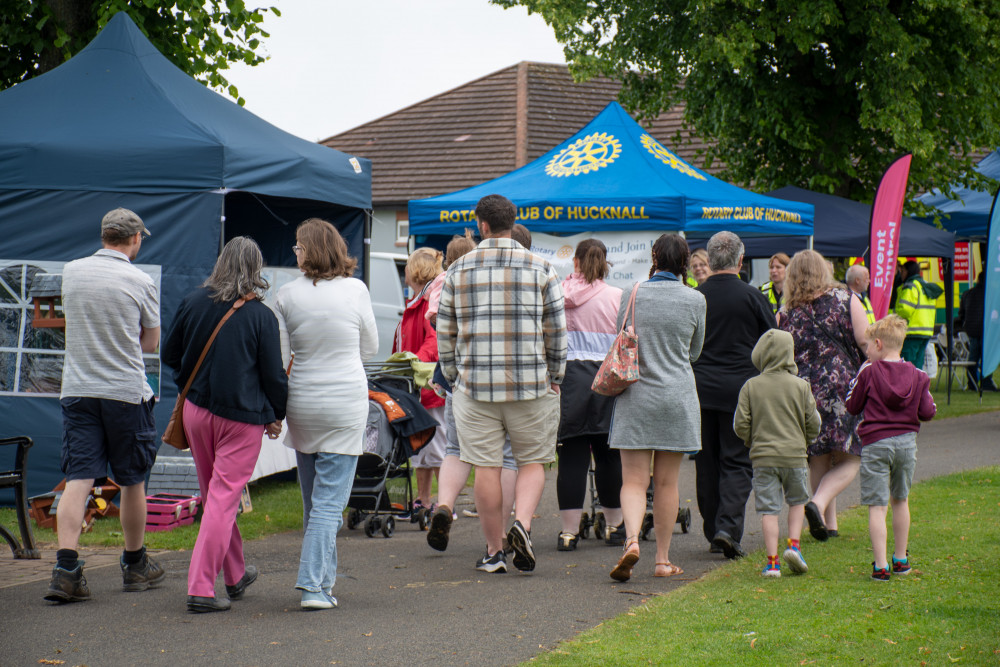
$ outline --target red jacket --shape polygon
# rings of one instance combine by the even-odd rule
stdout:
[[[425,316],[429,304],[424,292],[407,305],[400,323],[395,333],[392,352],[412,352],[423,362],[438,362],[437,338],[435,330]],[[443,406],[446,400],[438,396],[431,390],[424,388],[421,392],[421,402],[424,407],[429,409]]]

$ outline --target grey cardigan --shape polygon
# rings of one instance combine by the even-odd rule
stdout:
[[[693,452],[701,450],[700,406],[691,364],[701,353],[705,332],[706,301],[701,293],[677,281],[641,282],[636,296],[635,319],[638,339],[640,379],[624,391],[616,400],[609,441],[611,448],[630,449]],[[623,292],[617,320],[619,328],[632,290],[628,289]]]

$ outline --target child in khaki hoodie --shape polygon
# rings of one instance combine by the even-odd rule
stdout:
[[[779,524],[778,517],[784,499],[788,504],[788,545],[783,554],[784,559],[794,573],[805,573],[808,569],[798,546],[806,509],[810,499],[806,450],[808,444],[818,435],[821,424],[809,383],[797,376],[793,338],[788,332],[772,329],[762,335],[752,351],[751,360],[761,374],[745,382],[741,390],[734,420],[734,430],[750,449],[757,512],[761,514],[767,560],[762,576],[781,577],[778,555]]]

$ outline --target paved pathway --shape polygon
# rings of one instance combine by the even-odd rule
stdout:
[[[86,603],[52,607],[41,599],[53,558],[34,563],[33,581],[8,554],[0,552],[0,665],[37,665],[42,660],[64,660],[66,665],[193,664],[221,659],[232,665],[294,664],[301,665],[506,665],[520,662],[651,597],[689,582],[726,561],[707,552],[694,499],[694,465],[686,459],[682,472],[681,504],[692,508],[695,524],[686,536],[676,529],[670,558],[685,569],[685,575],[665,580],[652,578],[652,545],[643,544],[643,555],[632,581],[619,585],[607,577],[620,552],[592,539],[582,541],[577,551],[563,554],[554,549],[558,527],[553,470],[533,530],[540,562],[534,574],[485,575],[472,568],[483,547],[477,521],[461,517],[452,530],[452,545],[444,555],[430,550],[417,527],[401,524],[393,538],[366,538],[361,531],[343,531],[339,540],[341,570],[336,589],[342,607],[328,612],[301,613],[293,587],[302,533],[283,534],[248,543],[246,553],[263,574],[229,613],[190,615],[185,612],[187,552],[169,552],[160,557],[169,574],[163,587],[144,593],[121,593],[117,554],[88,555],[87,576],[94,598]],[[922,479],[969,468],[1000,464],[1000,412],[927,424],[919,439],[917,477]],[[751,550],[762,547],[758,518],[749,511],[744,545]],[[841,497],[842,508],[858,502],[857,481]],[[803,551],[819,547],[806,538]],[[111,565],[98,566],[100,557],[111,561]]]

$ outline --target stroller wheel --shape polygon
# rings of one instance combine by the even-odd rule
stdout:
[[[365,535],[370,538],[373,537],[377,533],[381,526],[381,522],[379,516],[372,515],[365,521],[364,528]]]
[[[382,533],[385,538],[389,538],[393,535],[395,527],[395,519],[392,515],[388,516],[382,521],[381,530]]]
[[[645,540],[649,540],[649,533],[654,529],[654,521],[652,512],[647,512],[644,517],[640,533],[640,539]]]
[[[606,539],[608,531],[607,521],[603,512],[597,512],[595,515],[595,525],[594,530],[595,538],[600,539]]]
[[[589,535],[590,529],[593,523],[591,518],[587,512],[583,512],[581,516],[578,532],[580,537],[586,539]]]
[[[360,510],[356,509],[351,509],[348,514],[347,521],[347,528],[353,530],[362,522],[363,518]]]
[[[691,522],[691,509],[686,507],[679,509],[677,521],[681,526],[682,533],[688,533]]]

